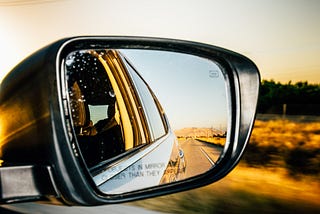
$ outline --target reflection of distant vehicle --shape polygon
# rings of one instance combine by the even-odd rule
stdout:
[[[69,55],[66,62],[68,81],[70,108],[74,130],[83,156],[96,184],[105,192],[118,193],[124,191],[133,190],[178,180],[183,178],[186,165],[183,152],[179,147],[177,139],[171,129],[165,114],[157,99],[149,87],[125,56],[116,50],[89,51],[74,52]],[[123,155],[131,153],[130,158]],[[143,179],[150,176],[154,179]]]

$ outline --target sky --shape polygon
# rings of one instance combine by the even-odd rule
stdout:
[[[169,119],[170,124],[173,129],[177,130],[188,127],[209,128],[214,128],[223,132],[227,131],[227,116],[229,112],[227,110],[227,93],[226,86],[222,72],[218,65],[213,61],[195,56],[186,54],[162,51],[136,50],[121,50],[121,51],[149,85],[155,94],[165,111]]]
[[[0,0],[0,79],[20,61],[31,53],[47,44],[64,37],[83,35],[124,35],[161,37],[183,39],[206,43],[226,48],[243,54],[251,59],[257,64],[263,79],[272,79],[283,82],[294,81],[307,81],[320,84],[320,0],[241,0],[237,1],[225,0],[163,0],[159,1],[141,0],[130,1],[120,0],[42,0]]]
[[[85,35],[111,35],[134,36],[145,36],[171,38],[195,41],[222,47],[242,54],[254,61],[260,71],[262,79],[272,79],[276,81],[287,82],[307,81],[311,83],[320,83],[320,0],[239,0],[235,1],[227,0],[161,0],[156,1],[148,0],[60,0],[0,0],[0,80],[18,63],[33,52],[50,43],[65,37]]]

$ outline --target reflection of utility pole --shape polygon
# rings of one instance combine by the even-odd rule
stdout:
[[[283,113],[282,111],[283,115],[282,114],[283,118],[285,118],[287,110],[287,104],[283,104]]]

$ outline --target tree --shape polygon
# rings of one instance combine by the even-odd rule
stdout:
[[[294,84],[290,81],[287,83],[283,84],[279,82],[275,82],[274,80],[262,80],[260,89],[260,93],[258,103],[258,113],[263,113],[282,114],[283,103],[287,105],[289,114],[313,114],[320,115],[320,84],[309,84],[307,81],[303,82],[298,82]]]

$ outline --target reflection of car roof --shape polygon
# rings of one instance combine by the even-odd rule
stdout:
[[[111,92],[112,88],[106,72],[103,66],[97,58],[89,52],[75,52],[72,57],[73,59],[73,63],[67,64],[67,68],[69,72],[69,76],[71,82],[72,82],[77,80],[80,88],[82,92],[86,98],[87,103],[94,105],[99,105],[109,103],[114,98],[110,94],[106,94],[107,91]],[[95,93],[93,97],[91,93]]]

